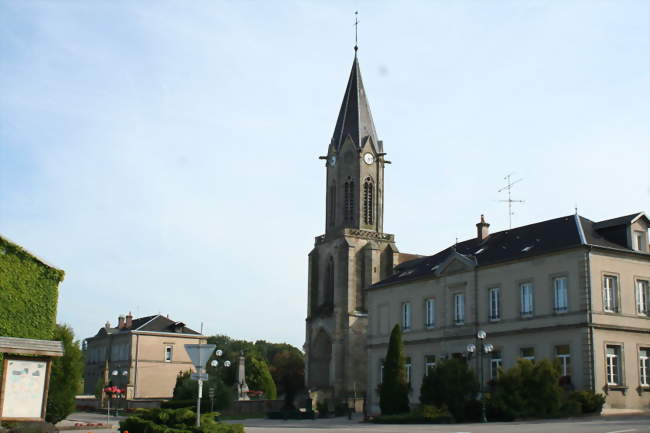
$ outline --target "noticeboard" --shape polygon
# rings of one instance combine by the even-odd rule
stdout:
[[[50,371],[50,360],[46,358],[38,358],[11,356],[6,355],[3,362],[3,376],[0,382],[0,420],[29,421],[44,420]]]

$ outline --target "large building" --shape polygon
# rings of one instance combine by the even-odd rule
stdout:
[[[391,329],[397,322],[403,327],[407,370],[413,391],[410,395],[412,404],[418,402],[420,386],[428,368],[441,359],[452,357],[466,358],[466,345],[476,342],[477,330],[484,330],[494,350],[485,361],[486,382],[495,377],[499,369],[512,367],[518,358],[537,359],[559,359],[564,383],[576,389],[588,389],[605,394],[607,408],[647,408],[650,403],[650,257],[648,245],[648,219],[642,212],[604,221],[594,222],[578,215],[571,215],[491,234],[487,223],[481,217],[475,238],[451,246],[434,255],[413,260],[397,266],[393,275],[371,286],[367,292],[369,377],[367,391],[370,411],[378,411],[377,389]],[[478,358],[474,358],[474,367],[478,369]]]
[[[367,313],[365,290],[368,286],[391,275],[393,267],[411,256],[400,254],[395,244],[394,236],[383,232],[384,178],[385,154],[382,141],[378,139],[362,80],[355,48],[355,56],[333,135],[326,153],[321,159],[326,160],[326,225],[324,234],[316,238],[314,247],[309,256],[308,313],[306,321],[306,378],[308,388],[323,398],[341,398],[366,387],[367,363],[366,345]]]
[[[125,316],[120,316],[116,327],[111,327],[109,322],[100,329],[95,336],[85,340],[86,360],[84,394],[94,394],[98,381],[102,384],[110,382],[114,385],[126,390],[126,398],[130,400],[154,400],[171,398],[178,373],[195,369],[184,347],[185,344],[206,344],[206,337],[178,322],[161,315],[154,315],[134,319],[130,313]]]

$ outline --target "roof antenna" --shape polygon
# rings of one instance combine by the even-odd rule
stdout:
[[[354,22],[355,30],[355,47],[354,45],[355,57],[358,50],[358,11],[355,11],[355,24]]]
[[[508,203],[509,226],[510,230],[512,227],[512,216],[514,213],[512,210],[512,203],[524,203],[524,200],[516,200],[511,198],[511,190],[514,185],[524,179],[522,178],[511,182],[511,176],[515,173],[513,172],[504,177],[504,180],[507,180],[507,184],[502,188],[498,190],[499,193],[507,190],[508,194],[508,200],[499,200],[499,201]]]

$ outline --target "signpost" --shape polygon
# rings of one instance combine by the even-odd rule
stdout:
[[[207,380],[208,376],[205,370],[205,365],[216,347],[214,344],[186,344],[185,348],[194,366],[196,367],[197,373],[192,375],[193,380],[196,376],[198,383],[197,410],[196,427],[200,427],[200,416],[201,408],[202,388],[203,380]]]

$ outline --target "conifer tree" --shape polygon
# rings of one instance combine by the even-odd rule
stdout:
[[[409,413],[409,386],[406,375],[405,360],[401,329],[397,323],[391,333],[387,352],[384,363],[382,382],[379,386],[380,406],[382,414],[387,415],[405,413]]]

